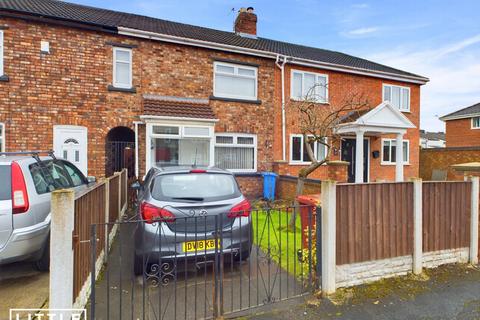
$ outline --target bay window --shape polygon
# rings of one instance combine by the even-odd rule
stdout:
[[[234,172],[256,172],[257,142],[256,135],[231,133],[218,133],[215,137],[215,166]]]
[[[314,101],[320,103],[324,103],[328,102],[328,75],[307,72],[295,70],[292,70],[291,77],[291,98],[295,100],[305,100]]]
[[[257,68],[255,67],[234,64],[222,62],[214,62],[214,96],[218,97],[251,100],[257,100]]]
[[[5,125],[4,123],[0,123],[0,152],[5,152]]]
[[[396,162],[396,140],[394,139],[382,139],[382,164],[395,164]],[[404,164],[408,164],[409,162],[409,141],[407,140],[403,140],[403,158]]]
[[[302,164],[307,164],[311,162],[307,152],[307,148],[305,146],[304,140],[304,136],[300,134],[293,134],[290,138],[290,163],[293,164],[297,163]],[[314,142],[310,142],[310,145],[317,161],[321,161],[325,159],[327,151],[327,147],[322,143],[313,141]]]
[[[401,111],[410,111],[410,87],[405,87],[392,85],[388,85],[384,84],[383,87],[383,101],[389,101],[393,106],[397,108]]]
[[[147,169],[153,166],[158,167],[172,165],[192,165],[207,166],[212,165],[212,154],[211,150],[212,146],[213,130],[213,126],[181,125],[159,124],[147,124]]]

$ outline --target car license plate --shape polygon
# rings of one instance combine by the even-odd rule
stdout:
[[[193,252],[197,251],[197,252],[213,250],[220,247],[220,243],[221,242],[217,241],[217,247],[215,244],[215,239],[208,239],[210,240],[205,240],[193,241],[185,242],[182,244],[183,250],[183,252]]]

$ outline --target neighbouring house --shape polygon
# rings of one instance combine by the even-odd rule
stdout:
[[[257,35],[257,17],[252,8],[240,9],[232,32],[216,30],[137,15],[51,0],[5,0],[0,3],[0,121],[2,151],[54,148],[57,155],[72,160],[88,175],[105,176],[124,166],[130,166],[137,176],[142,177],[150,167],[168,164],[198,164],[213,165],[247,175],[273,170],[282,175],[297,175],[299,170],[308,164],[301,136],[297,130],[298,116],[285,106],[302,98],[312,86],[320,83],[318,107],[338,103],[354,89],[368,98],[370,109],[345,118],[338,128],[344,139],[334,150],[334,160],[348,160],[348,181],[402,180],[419,174],[419,141],[420,87],[427,82],[427,78],[346,54],[263,38]],[[313,173],[312,178],[327,178],[327,165]],[[317,157],[323,157],[324,149],[314,145]]]
[[[424,130],[420,130],[420,144],[421,148],[444,148],[446,144],[445,141],[445,133],[443,132],[429,132]]]
[[[441,117],[440,120],[444,121],[446,125],[446,147],[480,147],[480,103],[470,106],[459,110]]]

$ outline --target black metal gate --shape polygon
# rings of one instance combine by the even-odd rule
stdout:
[[[314,248],[321,245],[315,229],[320,225],[319,213],[316,220],[311,207],[296,208],[284,207],[253,210],[248,216],[233,216],[229,213],[211,216],[193,212],[185,218],[165,218],[161,221],[127,220],[112,224],[92,226],[92,239],[96,239],[100,227],[115,232],[114,240],[107,236],[112,245],[105,253],[106,259],[99,279],[92,288],[89,309],[91,319],[207,319],[236,314],[260,306],[307,294],[318,288],[319,279],[320,256]],[[298,210],[296,225],[292,227],[287,226],[294,210]],[[97,266],[92,263],[92,274],[96,271]]]
[[[131,178],[134,174],[134,169],[135,163],[134,152],[135,144],[134,142],[118,141],[107,141],[105,149],[106,151],[106,176],[111,176],[114,172],[118,172],[127,167],[129,176]]]

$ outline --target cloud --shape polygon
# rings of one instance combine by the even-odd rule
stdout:
[[[354,4],[350,7],[357,9],[364,9],[369,7],[369,4],[365,3],[357,3],[359,4]]]
[[[378,31],[380,29],[377,27],[362,27],[364,28],[360,28],[348,31],[349,32],[344,32],[341,34],[348,36],[362,36],[369,35]]]
[[[465,107],[480,101],[480,62],[477,58],[480,54],[480,34],[445,44],[436,48],[426,48],[418,50],[419,45],[415,44],[411,47],[404,47],[392,48],[387,51],[375,53],[366,58],[405,70],[429,77],[431,81],[421,88],[421,128],[429,130],[444,130],[444,124],[437,117],[447,114],[460,108]]]

